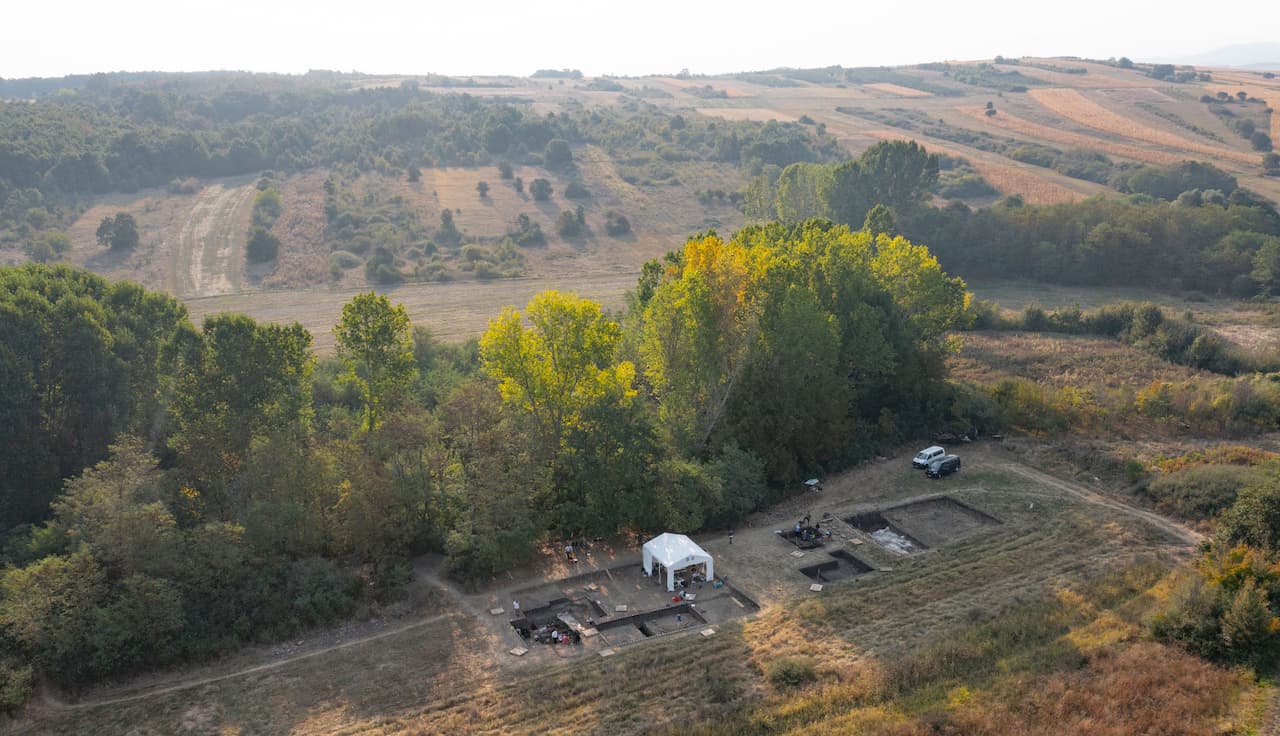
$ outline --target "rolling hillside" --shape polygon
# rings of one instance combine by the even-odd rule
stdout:
[[[95,198],[69,229],[74,246],[67,259],[111,276],[131,278],[199,302],[198,313],[234,308],[262,318],[281,314],[266,306],[290,299],[277,292],[268,301],[251,298],[255,292],[303,290],[298,300],[309,303],[331,290],[335,299],[374,282],[357,264],[370,257],[366,251],[338,266],[332,253],[345,247],[327,235],[325,183],[336,181],[354,199],[399,208],[430,234],[448,209],[470,251],[447,256],[423,245],[396,256],[403,272],[414,272],[398,289],[409,303],[427,300],[440,281],[468,282],[500,275],[524,275],[551,286],[573,288],[579,281],[637,274],[642,263],[680,245],[689,233],[712,228],[730,232],[746,221],[728,195],[741,191],[754,172],[735,165],[679,156],[639,158],[621,145],[575,145],[573,175],[536,166],[518,166],[511,173],[526,185],[539,177],[550,181],[554,193],[548,201],[535,201],[492,166],[426,167],[414,184],[394,172],[337,173],[322,166],[275,178],[284,207],[272,230],[282,245],[278,261],[250,268],[243,257],[253,177],[204,180],[196,194],[175,194],[159,189]],[[1280,201],[1280,178],[1264,175],[1261,153],[1229,126],[1234,115],[1247,115],[1280,141],[1280,116],[1269,112],[1280,96],[1280,80],[1252,70],[1212,69],[1187,82],[1151,78],[1147,69],[1062,59],[999,60],[992,62],[931,64],[904,68],[784,70],[718,77],[551,80],[502,78],[473,80],[477,97],[523,103],[540,116],[599,109],[627,116],[644,104],[681,119],[796,123],[820,139],[832,137],[851,158],[879,140],[917,140],[931,151],[962,160],[996,190],[1034,204],[1074,201],[1111,191],[1104,174],[1146,164],[1168,166],[1188,159],[1213,163],[1268,200]],[[130,212],[141,224],[141,246],[126,258],[103,252],[93,239],[97,222],[112,211]],[[522,214],[541,229],[547,244],[501,255],[494,249]],[[414,82],[430,93],[457,94],[455,86],[430,87],[431,79],[369,77],[359,86],[371,90]],[[557,234],[557,218],[582,207],[583,233],[568,237]],[[603,232],[608,211],[628,217],[632,231],[616,238]],[[1056,156],[1096,163],[1088,178],[1045,159]],[[473,334],[482,324],[463,330],[421,312],[413,316],[448,334]],[[487,288],[494,314],[503,302],[504,288]],[[574,179],[587,190],[571,200],[563,195]],[[0,251],[4,263],[24,260],[20,251]],[[1228,97],[1213,114],[1205,98]],[[484,198],[476,192],[481,181],[490,186]],[[969,202],[987,206],[996,198],[984,197]]]

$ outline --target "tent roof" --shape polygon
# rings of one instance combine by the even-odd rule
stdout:
[[[644,543],[644,548],[655,560],[668,567],[691,560],[708,560],[711,556],[684,534],[664,533]]]

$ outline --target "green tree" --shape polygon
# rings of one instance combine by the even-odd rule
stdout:
[[[895,222],[893,211],[883,204],[877,204],[869,210],[863,224],[863,229],[873,236],[878,236],[884,234],[892,236],[894,232]]]
[[[485,371],[499,381],[503,399],[529,413],[536,424],[545,449],[556,451],[565,432],[585,405],[602,395],[633,396],[634,365],[628,362],[614,363],[614,353],[621,335],[619,325],[605,316],[598,304],[571,294],[548,291],[537,295],[528,303],[524,315],[510,307],[491,321],[480,342],[481,358]]]
[[[1234,504],[1219,518],[1215,535],[1216,543],[1227,550],[1240,543],[1258,549],[1273,552],[1280,550],[1280,476],[1270,473],[1265,477],[1241,490]]]
[[[239,470],[255,437],[279,432],[300,441],[309,433],[312,408],[311,375],[314,366],[310,334],[299,325],[260,324],[243,315],[223,314],[207,318],[200,334],[189,338],[176,374],[172,407],[176,425],[168,443],[179,454],[189,482],[201,491],[210,509],[221,519],[238,518],[248,504],[251,487],[240,481]]]
[[[801,162],[789,165],[782,171],[777,183],[776,204],[777,218],[785,222],[795,222],[828,216],[827,201],[828,191],[834,183],[834,174],[832,168],[824,165]]]
[[[547,144],[544,151],[544,163],[548,169],[557,170],[567,169],[573,167],[573,159],[571,150],[567,141],[563,139],[552,139]]]
[[[140,242],[136,221],[132,215],[122,212],[113,217],[107,217],[103,219],[96,231],[97,242],[102,246],[107,247],[115,251],[122,251],[134,249]]]
[[[530,192],[535,201],[545,201],[549,200],[553,192],[551,184],[547,179],[539,178],[533,181],[530,185]]]
[[[392,306],[387,296],[369,292],[355,297],[343,307],[341,319],[335,330],[337,352],[346,369],[346,379],[358,387],[363,405],[363,427],[367,434],[377,428],[385,411],[392,407],[415,377],[417,370],[413,355],[413,346],[409,316],[402,305]]]
[[[97,622],[95,613],[105,600],[107,589],[105,573],[87,550],[66,555],[50,555],[26,567],[7,570],[0,579],[0,625],[44,670],[63,684],[83,683],[95,674],[91,656]]]
[[[556,221],[556,230],[559,235],[564,238],[570,238],[578,236],[582,230],[582,223],[572,211],[566,210],[561,212]]]
[[[487,198],[490,186],[486,181],[481,181],[476,184],[476,189],[481,199]]]
[[[254,264],[263,263],[275,260],[278,256],[280,243],[279,239],[266,229],[260,226],[254,226],[251,231],[246,248],[246,257],[249,262]]]
[[[441,223],[436,235],[436,239],[443,244],[455,245],[461,241],[462,235],[455,225],[452,211],[446,208],[441,213]]]

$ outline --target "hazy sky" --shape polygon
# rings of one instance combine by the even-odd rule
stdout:
[[[301,73],[312,68],[375,73],[528,74],[539,68],[579,68],[589,75],[671,73],[687,68],[700,74],[778,67],[890,65],[938,60],[1028,55],[1072,55],[1099,58],[1126,55],[1136,59],[1203,52],[1231,44],[1280,40],[1280,0],[1233,0],[1217,4],[1179,0],[1069,0],[1051,3],[1005,0],[760,1],[656,0],[629,3],[569,0],[362,1],[234,0],[198,3],[175,0],[10,0],[0,15],[0,77],[49,76],[100,71],[137,70],[181,71],[219,69]]]

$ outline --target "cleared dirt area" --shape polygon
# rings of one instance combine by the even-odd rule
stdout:
[[[72,262],[112,278],[134,280],[150,288],[168,291],[182,298],[229,293],[242,287],[244,275],[244,252],[254,192],[253,176],[211,181],[194,195],[175,195],[159,190],[149,190],[133,195],[112,195],[101,198],[70,227],[68,232],[73,242]],[[140,243],[131,253],[111,253],[96,243],[96,229],[103,219],[122,212],[131,214],[138,224]]]
[[[1170,522],[1021,465],[1001,446],[977,444],[964,447],[965,472],[942,481],[946,498],[1000,519],[1002,524],[976,524],[970,513],[938,498],[939,484],[908,468],[907,453],[824,480],[824,491],[799,495],[737,529],[732,545],[724,533],[696,538],[716,559],[717,572],[763,607],[758,613],[708,627],[681,612],[665,612],[620,635],[612,656],[577,655],[564,662],[545,645],[541,657],[510,655],[518,636],[494,606],[510,609],[511,595],[537,584],[586,586],[558,556],[512,580],[496,580],[470,595],[448,585],[443,607],[406,626],[329,651],[243,663],[240,670],[173,674],[164,689],[131,693],[129,687],[83,694],[82,707],[68,708],[51,699],[35,705],[21,722],[23,733],[176,733],[644,733],[659,724],[709,716],[709,690],[717,680],[747,682],[758,664],[821,639],[823,659],[864,663],[912,649],[979,610],[990,611],[1148,556],[1180,558],[1191,550],[1195,537]],[[809,512],[816,518],[838,518],[872,508],[906,510],[898,520],[919,535],[938,534],[939,545],[908,556],[896,555],[865,539],[864,533],[842,524],[827,547],[795,558],[773,529]],[[576,574],[617,575],[618,567],[638,566],[638,550],[599,548],[581,557]],[[833,562],[854,570],[815,593],[804,569]],[[873,571],[861,571],[835,552],[843,552]],[[651,694],[654,682],[667,683],[661,697]]]

